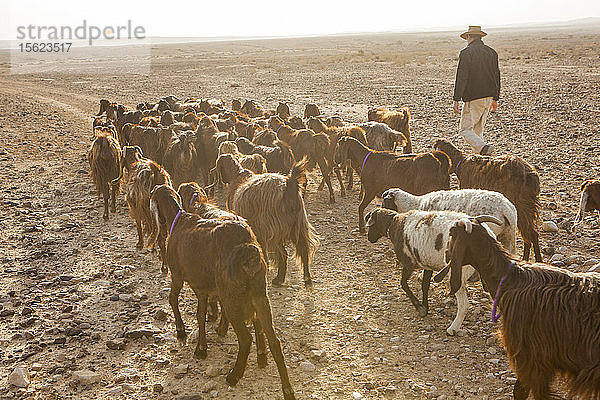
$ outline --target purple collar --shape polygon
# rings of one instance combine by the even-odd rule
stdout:
[[[370,151],[365,157],[363,163],[362,162],[361,174],[364,169],[366,162],[369,157],[373,152],[374,151]]]
[[[169,236],[171,236],[176,223],[183,212],[183,211],[181,208],[176,215],[173,221],[170,229]]]
[[[465,158],[464,156],[459,162],[456,167],[455,170],[456,175],[458,175],[458,169],[462,162]]]
[[[276,132],[277,135],[282,126],[284,126],[283,122],[278,128]]]
[[[194,199],[198,198],[198,193],[194,193],[192,197],[191,198],[189,205],[189,207],[191,207],[194,201]]]
[[[500,293],[503,282],[505,281],[508,276],[510,272],[510,270],[505,273],[501,279],[496,292],[493,303],[492,310],[492,315],[491,319],[493,323],[497,323],[500,317],[500,312],[497,313],[497,307]],[[511,267],[512,267],[516,264],[513,260],[511,263]]]

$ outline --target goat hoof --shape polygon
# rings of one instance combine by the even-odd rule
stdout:
[[[420,317],[424,317],[427,316],[428,312],[428,310],[427,308],[423,306],[419,306],[418,308],[417,306],[417,310]]]
[[[274,286],[283,286],[284,279],[283,279],[276,277],[277,278],[273,279],[272,284]]]
[[[292,389],[290,388],[284,388],[283,390],[284,400],[296,400],[295,396]]]
[[[239,380],[240,379],[236,377],[232,370],[227,376],[226,378],[226,382],[232,387],[235,387]]]
[[[305,279],[304,283],[306,288],[308,288],[312,287],[313,283],[311,278],[307,278],[309,279]]]
[[[116,212],[116,207],[111,207],[110,212],[112,212],[114,215]]]
[[[177,334],[177,339],[180,343],[185,344],[187,339],[187,333],[184,331],[178,331]]]
[[[108,214],[104,214],[103,217],[104,220],[109,220],[109,215]]]
[[[201,359],[203,360],[207,358],[207,350],[205,349],[198,349],[194,352],[194,356],[199,359]]]
[[[267,355],[265,354],[259,354],[257,358],[258,367],[261,368],[265,368],[267,365]]]
[[[143,249],[144,245],[142,241],[142,243],[138,242],[136,245],[136,249],[140,250]]]
[[[225,337],[227,335],[228,329],[229,328],[217,328],[216,332],[219,337]]]
[[[330,197],[329,202],[331,204],[335,204],[335,197]]]
[[[447,330],[446,331],[449,336],[455,336],[456,332],[455,330],[451,328],[447,328]]]

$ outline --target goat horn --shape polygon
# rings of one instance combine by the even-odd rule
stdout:
[[[471,234],[472,230],[472,224],[471,220],[464,218],[466,219],[460,219],[462,220],[458,221],[457,225],[461,225],[464,226],[465,230],[468,234]]]
[[[448,273],[450,269],[450,264],[449,263],[433,277],[434,281],[434,282],[438,283],[441,282]]]
[[[503,223],[501,220],[494,216],[488,215],[481,215],[476,217],[475,216],[474,220],[479,223],[484,223],[489,222],[493,223],[497,225],[503,225]]]

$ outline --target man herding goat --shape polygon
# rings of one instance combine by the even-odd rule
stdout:
[[[500,89],[500,74],[498,66],[498,56],[495,50],[483,43],[481,37],[488,35],[481,30],[481,26],[469,26],[468,32],[461,33],[460,37],[468,41],[468,45],[460,52],[454,91],[454,112],[461,115],[459,133],[477,154],[488,155],[493,154],[493,146],[486,143],[483,137],[483,131],[489,112],[496,110]],[[464,103],[461,114],[459,103],[462,99]]]

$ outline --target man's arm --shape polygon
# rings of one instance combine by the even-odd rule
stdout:
[[[467,84],[469,75],[469,63],[468,56],[463,49],[460,53],[459,57],[459,61],[456,75],[454,93],[453,98],[456,103],[461,100]]]
[[[495,74],[497,91],[493,98],[495,101],[499,100],[500,88],[500,74],[498,62],[498,57],[497,53],[495,53],[494,64],[494,70]]]

